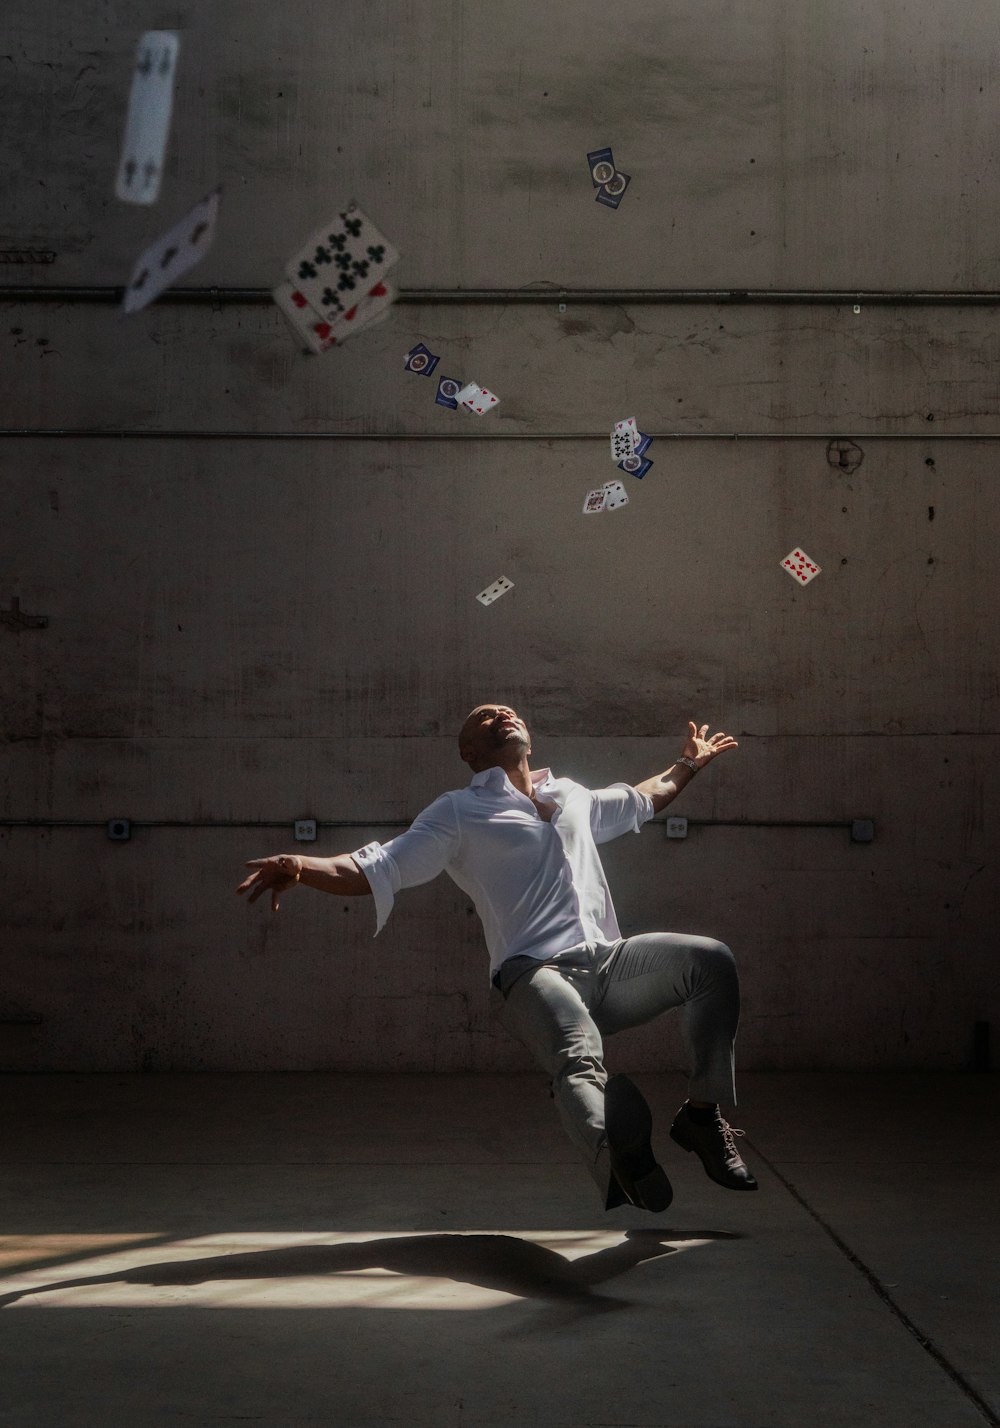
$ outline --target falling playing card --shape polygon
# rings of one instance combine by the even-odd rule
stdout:
[[[404,365],[405,370],[412,371],[429,377],[439,361],[439,357],[431,353],[429,349],[420,342],[408,352]]]
[[[636,452],[617,463],[620,469],[640,479],[646,474],[653,464],[652,460],[642,458],[637,452]]]
[[[605,484],[606,499],[605,510],[614,510],[629,503],[629,499],[624,486],[620,481],[615,480]]]
[[[439,379],[437,394],[435,398],[436,403],[451,409],[457,409],[458,404],[457,395],[463,384],[457,379],[443,377]]]
[[[487,389],[481,387],[476,383],[472,382],[463,387],[457,394],[458,404],[465,410],[475,414],[483,414],[487,411],[492,410],[498,403],[499,399]]]
[[[610,178],[599,187],[595,196],[596,201],[612,208],[617,209],[630,182],[630,176],[617,171]]]
[[[616,463],[633,454],[635,445],[635,439],[634,434],[622,431],[612,431],[610,439],[611,460]]]
[[[389,315],[389,311],[397,296],[397,290],[389,283],[379,280],[355,305],[348,309],[332,323],[332,341],[338,346],[361,330],[382,320]]]
[[[821,570],[800,548],[796,548],[780,563],[787,571],[803,585],[809,583]]]
[[[128,105],[124,136],[115,189],[116,196],[123,201],[141,204],[152,204],[158,196],[171,119],[174,79],[179,49],[179,37],[171,32],[151,31],[143,34],[139,40]]]
[[[632,454],[641,457],[645,452],[651,443],[652,439],[651,437],[638,431],[637,435],[639,439]]]
[[[616,171],[612,151],[609,147],[588,153],[587,158],[590,169],[593,184],[595,188],[602,186],[614,177]]]
[[[328,224],[316,232],[286,266],[285,274],[318,312],[335,319],[346,311],[391,267],[399,260],[399,254],[353,201]]]
[[[512,588],[514,583],[505,577],[501,576],[488,587],[477,595],[476,599],[485,606],[489,605]]]
[[[194,206],[186,216],[142,255],[136,264],[124,295],[123,308],[127,314],[146,307],[205,256],[211,246],[215,230],[221,190],[217,188]]]
[[[607,490],[603,487],[589,492],[585,500],[583,511],[584,514],[598,513],[604,511],[607,500]]]
[[[294,334],[315,354],[321,354],[334,344],[332,325],[308,303],[303,294],[287,281],[283,281],[272,292],[272,297],[288,322]]]

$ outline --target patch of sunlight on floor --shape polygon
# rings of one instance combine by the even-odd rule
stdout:
[[[581,1299],[643,1262],[711,1243],[717,1236],[681,1232],[612,1230],[585,1231],[475,1230],[423,1233],[401,1231],[338,1233],[236,1233],[172,1240],[159,1235],[5,1237],[0,1247],[15,1256],[0,1283],[0,1308],[105,1307],[336,1308],[443,1309],[487,1308],[519,1299]],[[156,1240],[155,1248],[139,1241]],[[26,1259],[32,1267],[17,1268]]]

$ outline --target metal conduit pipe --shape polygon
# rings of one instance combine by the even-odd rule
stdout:
[[[395,300],[400,305],[629,305],[683,305],[687,304],[760,305],[979,306],[1000,306],[1000,290],[884,290],[810,289],[788,290],[724,288],[645,289],[530,287],[512,288],[401,288]],[[0,285],[0,300],[7,302],[112,305],[121,303],[125,288],[111,285],[6,285]],[[157,304],[184,305],[268,305],[273,301],[270,288],[232,287],[178,287],[167,290],[157,300]]]

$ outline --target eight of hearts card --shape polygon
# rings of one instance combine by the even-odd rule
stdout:
[[[476,595],[476,599],[485,606],[489,605],[513,588],[513,582],[506,577],[501,576],[488,587]]]
[[[800,548],[796,548],[780,562],[781,566],[788,571],[790,575],[803,585],[807,584],[821,572],[821,568],[806,555]]]
[[[221,190],[217,188],[193,207],[185,217],[141,255],[135,266],[124,294],[123,312],[131,313],[145,308],[205,256],[212,244],[216,226]]]
[[[115,187],[116,196],[122,201],[140,204],[152,204],[158,198],[172,112],[174,80],[179,50],[179,37],[172,32],[150,31],[143,34],[138,43],[127,112],[124,136]]]
[[[314,309],[329,321],[334,321],[346,313],[399,259],[399,254],[355,203],[351,202],[344,211],[314,233],[298,253],[286,264],[285,273],[295,289],[300,292]]]

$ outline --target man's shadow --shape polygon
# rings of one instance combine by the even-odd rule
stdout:
[[[575,1306],[583,1312],[625,1307],[628,1301],[591,1293],[594,1288],[628,1272],[642,1262],[674,1253],[676,1242],[741,1238],[736,1233],[708,1230],[629,1229],[619,1244],[572,1260],[553,1250],[511,1234],[426,1234],[329,1245],[304,1245],[153,1263],[122,1269],[98,1276],[79,1277],[0,1295],[0,1309],[34,1294],[115,1283],[167,1286],[202,1284],[213,1281],[336,1275],[368,1269],[382,1269],[406,1276],[449,1279],[530,1299]]]

